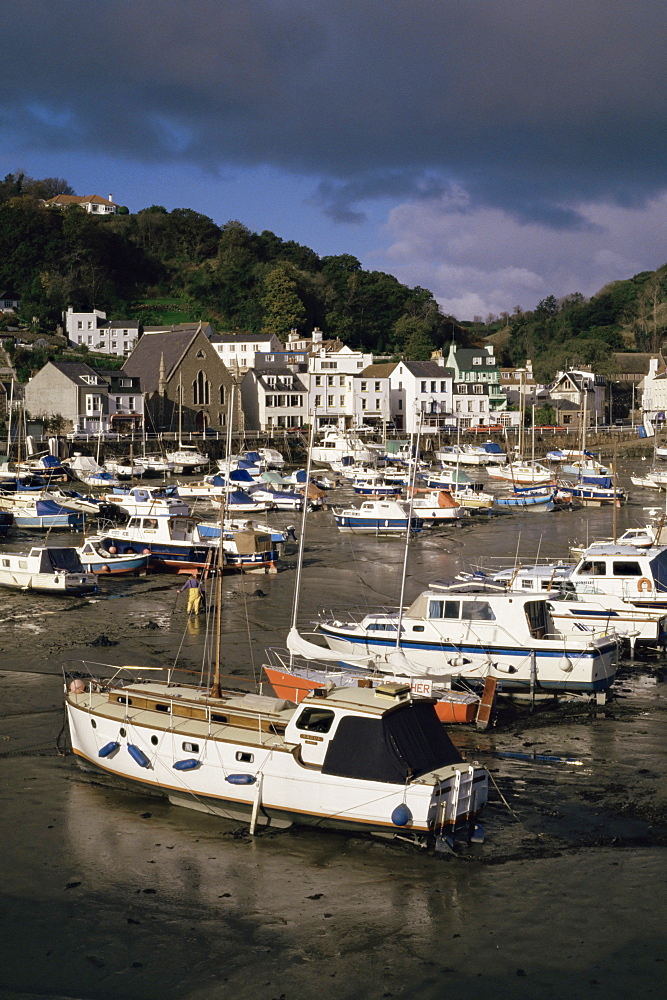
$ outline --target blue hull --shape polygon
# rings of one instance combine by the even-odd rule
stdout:
[[[177,572],[208,567],[213,570],[217,566],[218,546],[194,545],[187,544],[181,545],[150,541],[129,543],[113,537],[108,537],[103,540],[102,545],[114,545],[119,552],[136,552],[140,549],[143,554],[150,554],[150,566],[157,570]],[[268,552],[245,555],[240,555],[224,552],[224,569],[239,571],[251,570],[256,571],[273,568],[278,554],[273,549]]]
[[[80,530],[84,527],[85,521],[85,515],[82,513],[73,512],[68,514],[63,514],[39,516],[28,516],[14,515],[14,522],[17,527],[41,530]]]
[[[404,534],[408,526],[408,519],[391,518],[387,519],[365,518],[352,518],[345,515],[334,514],[336,525],[341,530],[353,531],[370,534]],[[410,531],[416,533],[422,530],[423,524],[420,519],[413,519]]]

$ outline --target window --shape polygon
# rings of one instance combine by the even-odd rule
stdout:
[[[460,601],[438,600],[430,600],[429,603],[428,617],[431,619],[460,619]]]
[[[193,401],[195,405],[208,405],[210,402],[210,383],[207,379],[204,372],[200,370],[192,384],[193,390]]]
[[[477,394],[483,394],[484,390],[484,386],[480,383],[481,384],[475,384],[473,387],[473,392]]]
[[[327,375],[327,385],[330,386],[334,386],[335,382],[335,378],[333,375],[329,375],[328,377]]]
[[[579,569],[579,574],[585,576],[606,576],[606,566],[604,561],[600,561],[586,560]]]
[[[340,375],[339,378],[339,385],[344,386],[345,384],[345,375]]]
[[[219,387],[219,403],[221,406],[225,405],[226,399],[225,386],[221,384]]]
[[[237,751],[235,755],[235,759],[239,762],[246,763],[254,763],[254,755],[249,752]]]
[[[427,392],[427,384],[426,380],[422,380],[420,384],[420,391],[423,393]]]
[[[80,336],[78,338],[78,344],[82,344],[83,342],[83,338],[84,337]]]
[[[128,407],[130,410],[134,410],[135,406],[135,397],[128,397]]]
[[[322,376],[316,374],[315,379],[315,385],[317,386],[321,386],[322,384]]]
[[[81,321],[77,321],[77,329],[81,330],[82,328],[83,330],[83,322]]]
[[[90,415],[91,414],[97,412],[101,409],[101,399],[100,395],[86,394],[86,414]]]
[[[363,412],[367,409],[367,400],[364,398],[362,398],[361,403],[361,408]]]
[[[93,329],[93,323],[92,321],[88,321],[87,324],[87,328],[90,329],[88,330]]]
[[[377,411],[381,410],[382,406],[380,397],[376,397],[375,403],[375,407],[376,411]]]
[[[116,410],[120,410],[122,406],[122,397],[116,397],[115,400]]]
[[[375,381],[374,384],[374,388],[375,392],[380,392],[381,390],[381,382],[379,381]]]
[[[462,618],[471,620],[482,621],[496,621],[495,615],[490,605],[485,601],[462,601]]]
[[[403,401],[404,400],[400,399],[398,401],[398,409],[399,411],[403,409]]]
[[[440,392],[442,393],[446,392],[446,382],[441,380],[440,385]]]
[[[316,395],[315,397],[314,406],[318,408],[322,406],[322,395]]]
[[[328,395],[327,398],[327,406],[332,407],[336,404],[334,403],[335,397],[332,395]]]
[[[339,400],[339,406],[343,408],[346,404],[346,396],[344,395],[340,395]]]
[[[478,366],[482,364],[483,359],[480,357],[475,357],[471,360],[473,360],[473,365],[474,365]]]
[[[335,716],[333,711],[326,709],[314,707],[309,707],[302,712],[296,724],[297,729],[311,732],[324,733],[329,733]]]
[[[612,565],[612,570],[613,576],[641,576],[642,574],[641,568],[639,562],[629,561],[614,561]]]
[[[436,387],[437,385],[436,381],[431,381],[430,386],[430,390],[432,393],[437,391]]]
[[[182,742],[182,750],[186,752],[195,753],[199,753],[199,744],[190,742]]]
[[[265,360],[266,362],[270,362],[274,361],[274,355],[272,354],[269,354],[265,355]]]
[[[495,358],[493,357],[487,357],[486,360],[486,364],[489,365],[494,365],[495,363]]]
[[[458,388],[459,394],[467,394],[468,390],[468,386],[465,384],[461,384]]]
[[[368,389],[368,383],[366,380],[362,380],[361,383],[361,391],[365,393]]]

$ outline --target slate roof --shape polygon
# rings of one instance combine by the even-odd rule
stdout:
[[[67,362],[51,361],[47,363],[55,368],[77,385],[82,384],[81,379],[85,377],[94,376],[104,379],[102,374],[83,362]]]
[[[396,367],[399,362],[389,362],[385,363],[375,363],[368,366],[360,372],[353,373],[355,378],[384,378],[389,377]]]
[[[145,333],[137,343],[131,355],[125,362],[122,368],[129,375],[141,377],[143,392],[150,393],[158,390],[161,362],[164,357],[165,376],[168,380],[198,332],[198,328],[193,331],[165,333]],[[218,356],[214,351],[215,357],[219,362]]]
[[[444,367],[433,361],[404,361],[403,364],[416,378],[440,378],[447,377],[447,373],[451,376],[451,370]]]
[[[469,371],[476,370],[482,367],[495,367],[497,364],[495,357],[488,354],[484,349],[456,348],[455,353],[456,362],[460,370]],[[483,358],[483,365],[476,365],[472,362],[474,358]]]

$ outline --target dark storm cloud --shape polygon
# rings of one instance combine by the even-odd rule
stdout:
[[[0,133],[16,152],[79,150],[108,154],[144,164],[175,162],[212,171],[266,165],[312,179],[311,192],[332,217],[355,222],[365,201],[375,198],[425,198],[461,185],[477,203],[501,207],[521,217],[567,228],[580,223],[570,206],[578,201],[603,199],[636,206],[665,186],[664,59],[665,0],[366,0],[30,0],[7,0],[2,4],[4,44],[0,96]]]

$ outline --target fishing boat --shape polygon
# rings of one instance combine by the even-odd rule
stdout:
[[[376,669],[391,670],[398,646],[413,675],[436,679],[465,678],[467,682],[481,684],[487,676],[496,677],[502,692],[521,692],[602,694],[612,685],[616,672],[618,641],[613,637],[596,637],[583,633],[565,634],[553,621],[546,598],[532,594],[511,594],[476,584],[446,584],[435,582],[418,596],[410,607],[403,610],[372,612],[360,611],[357,615],[322,614],[317,623],[317,631],[344,663],[348,657],[372,656]]]
[[[364,475],[353,478],[351,482],[354,493],[358,495],[372,497],[399,497],[403,486],[399,483],[393,482],[386,478],[382,472],[378,471],[368,471]]]
[[[65,530],[74,531],[81,530],[85,523],[85,513],[80,510],[75,510],[52,499],[35,498],[35,499],[25,501],[22,505],[17,505],[12,508],[12,514],[14,523],[18,528],[36,530]]]
[[[445,847],[459,830],[470,836],[488,793],[488,774],[481,766],[465,763],[437,719],[431,700],[412,698],[408,686],[387,684],[373,690],[347,687],[313,691],[296,707],[280,698],[204,688],[174,681],[168,671],[166,681],[143,679],[141,667],[110,668],[106,680],[86,666],[87,676],[65,674],[65,699],[72,749],[82,767],[110,775],[135,787],[164,795],[174,804],[249,823],[253,835],[258,827],[285,828],[295,824],[397,837],[422,845]]]
[[[97,588],[95,577],[86,571],[80,560],[76,549],[72,547],[58,547],[34,546],[27,552],[11,552],[3,551],[0,555],[0,586],[23,590],[32,590],[46,593],[69,594],[82,594],[95,592]]]
[[[266,524],[240,519],[233,516],[223,517],[223,533],[228,539],[236,532],[251,529],[262,534],[270,536],[273,547],[279,556],[282,556],[286,544],[290,541],[296,541],[296,533],[294,525],[290,525],[283,529],[270,526]],[[198,526],[198,532],[202,539],[214,538],[219,539],[221,531],[219,519],[218,521],[199,521]]]
[[[354,507],[343,509],[333,509],[334,519],[339,531],[382,536],[405,534],[409,525],[411,533],[419,533],[423,527],[423,520],[419,517],[413,516],[409,518],[404,506],[396,500],[389,499],[365,500],[358,508]]]
[[[89,573],[107,575],[116,575],[132,573],[136,575],[147,571],[150,555],[129,552],[119,553],[114,545],[105,546],[103,536],[90,536],[76,550],[84,569]]]
[[[217,563],[217,554],[221,538],[200,534],[198,519],[192,516],[147,517],[143,515],[131,516],[128,525],[108,528],[103,534],[102,543],[106,549],[113,544],[119,552],[132,551],[150,555],[151,568],[165,571],[182,572],[214,567]],[[270,535],[245,528],[223,538],[224,569],[254,573],[275,573],[277,556]]]

